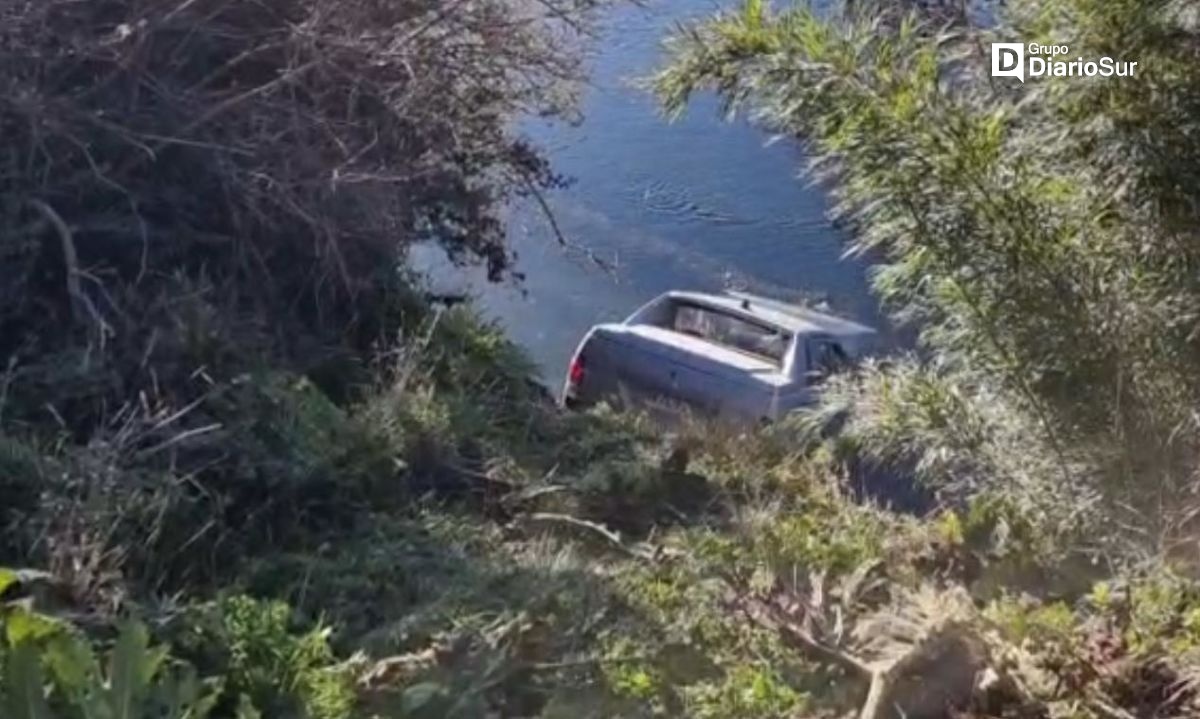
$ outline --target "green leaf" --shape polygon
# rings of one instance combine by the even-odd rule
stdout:
[[[211,713],[217,704],[221,696],[220,692],[202,683],[200,692],[188,704],[182,714],[180,714],[180,719],[206,719]]]
[[[0,596],[1,598],[8,589],[8,588],[16,584],[18,580],[18,576],[16,572],[8,568],[0,567]]]
[[[420,716],[435,706],[447,696],[445,688],[441,684],[434,682],[422,682],[409,687],[403,692],[401,707],[404,716]]]
[[[14,719],[53,719],[45,697],[45,683],[38,651],[34,646],[28,643],[22,643],[15,646],[11,652],[4,676],[5,682],[4,694],[7,699],[4,716]]]
[[[199,680],[194,668],[189,665],[182,665],[177,672],[166,675],[154,686],[154,705],[162,708],[161,716],[165,719],[203,719],[209,715],[220,697],[219,687]]]
[[[135,622],[127,622],[122,628],[110,657],[108,704],[113,712],[113,719],[136,719],[137,705],[162,659],[162,655],[148,650],[149,638],[144,626]]]
[[[44,655],[52,677],[65,692],[80,699],[80,703],[88,699],[98,680],[99,670],[95,656],[89,646],[83,641],[67,632],[63,632],[46,645]]]
[[[236,713],[236,719],[261,719],[262,715],[254,705],[251,699],[247,695],[243,694],[239,696],[239,701]]]
[[[764,4],[763,0],[746,0],[743,9],[743,18],[746,25],[753,29],[758,29],[762,27],[764,15]]]
[[[45,640],[62,632],[64,627],[58,620],[23,609],[18,608],[7,615],[5,622],[6,635],[8,643],[13,646]]]

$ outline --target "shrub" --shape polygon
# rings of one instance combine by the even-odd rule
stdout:
[[[15,604],[0,604],[0,710],[11,719],[89,719],[100,715],[109,719],[143,719],[150,716],[166,719],[205,719],[217,703],[217,690],[213,681],[201,681],[192,666],[171,656],[166,646],[151,646],[147,627],[131,620],[121,624],[111,648],[101,655],[78,629],[63,621]],[[0,567],[0,598],[16,583],[17,573]]]
[[[301,632],[294,627],[291,607],[281,602],[261,601],[237,594],[188,610],[181,619],[175,643],[178,652],[212,673],[224,677],[221,702],[227,707],[234,706],[243,694],[265,716],[341,719],[350,715],[355,703],[349,673],[337,665],[328,641],[330,629],[318,626]]]

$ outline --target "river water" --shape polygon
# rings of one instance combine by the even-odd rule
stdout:
[[[662,57],[662,40],[677,23],[717,11],[718,4],[696,0],[650,0],[648,7],[621,6],[602,19],[600,37],[590,57],[591,81],[583,100],[583,122],[577,126],[530,123],[523,129],[541,146],[549,149],[555,170],[573,179],[573,184],[546,197],[565,236],[617,267],[615,273],[604,272],[578,252],[564,251],[535,202],[512,208],[508,232],[526,280],[518,286],[488,284],[479,273],[451,269],[435,258],[436,251],[417,250],[413,264],[426,269],[436,290],[472,292],[485,312],[500,321],[540,365],[545,380],[556,386],[580,336],[594,323],[621,319],[642,303],[668,289],[719,289],[730,284],[781,297],[807,296],[824,300],[838,313],[878,326],[878,305],[868,291],[865,264],[843,257],[845,238],[826,218],[829,203],[823,191],[797,176],[805,158],[795,142],[770,143],[767,134],[743,122],[724,122],[712,97],[697,97],[682,120],[667,124],[652,98],[631,83],[656,69]]]

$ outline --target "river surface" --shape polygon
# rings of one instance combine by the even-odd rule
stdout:
[[[615,273],[605,272],[577,251],[563,250],[538,206],[531,201],[511,209],[509,239],[518,256],[517,269],[527,276],[519,286],[488,284],[479,273],[450,269],[436,259],[436,251],[417,249],[413,264],[426,269],[436,290],[471,292],[487,314],[499,320],[540,365],[544,379],[556,387],[577,341],[593,323],[622,319],[643,302],[668,289],[716,290],[731,284],[779,297],[813,297],[826,301],[837,313],[879,326],[879,309],[868,289],[864,262],[842,258],[846,238],[828,222],[826,193],[797,176],[805,161],[799,146],[789,141],[770,143],[767,134],[741,121],[725,123],[712,97],[697,97],[682,120],[667,123],[650,96],[631,82],[655,70],[662,57],[662,40],[677,23],[716,12],[720,4],[701,0],[650,0],[647,8],[628,5],[613,10],[601,21],[600,36],[590,57],[591,78],[582,105],[583,121],[578,125],[527,123],[522,129],[548,151],[557,171],[573,179],[573,185],[545,196],[565,236],[616,267]]]

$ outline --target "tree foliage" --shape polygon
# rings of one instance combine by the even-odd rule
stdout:
[[[0,353],[8,370],[8,419],[44,422],[48,401],[71,432],[85,432],[136,392],[150,387],[181,407],[195,398],[198,369],[215,378],[258,361],[286,360],[310,367],[340,361],[328,374],[342,374],[396,329],[395,315],[406,306],[396,284],[405,249],[420,240],[439,241],[454,258],[484,262],[493,278],[502,276],[510,261],[498,212],[509,196],[558,182],[540,155],[509,124],[516,114],[569,115],[578,69],[576,47],[594,0],[349,0],[40,2],[0,1],[0,196]]]
[[[853,251],[879,259],[873,285],[900,319],[917,322],[923,344],[971,385],[995,387],[1007,393],[1067,466],[1083,458],[1092,472],[1126,488],[1183,489],[1194,466],[1197,430],[1193,411],[1200,393],[1200,293],[1196,231],[1199,74],[1194,69],[1199,31],[1190,2],[1074,1],[1003,3],[980,28],[962,18],[945,25],[919,13],[852,14],[848,19],[819,14],[801,4],[771,11],[756,3],[685,29],[673,39],[671,60],[654,81],[666,108],[679,113],[694,92],[708,87],[718,92],[730,112],[745,109],[770,129],[800,139],[810,150],[814,174],[834,187],[838,213],[854,227]],[[990,76],[986,49],[993,40],[1068,44],[1072,58],[1109,56],[1139,62],[1135,78],[1039,78],[1024,82]]]
[[[575,63],[566,51],[589,0],[43,2],[0,2],[0,125],[13,141],[0,152],[0,352],[0,562],[47,570],[0,571],[0,713],[34,717],[780,717],[1091,719],[1200,715],[1200,587],[1185,573],[1194,544],[1161,544],[1161,555],[1079,562],[1079,551],[1127,531],[1112,510],[1131,498],[1143,512],[1191,472],[1191,130],[1189,5],[1085,1],[1007,4],[983,30],[954,2],[854,2],[840,15],[749,2],[738,12],[685,31],[659,87],[676,107],[703,85],[812,147],[864,252],[882,259],[877,284],[897,312],[922,322],[923,351],[828,380],[817,412],[754,431],[687,421],[667,434],[637,414],[560,412],[531,380],[528,358],[467,308],[436,309],[396,271],[404,246],[426,236],[502,268],[494,207],[506,194],[553,178],[507,129],[508,112],[556,110]],[[1152,61],[1145,84],[991,83],[979,55],[985,41],[1017,31]],[[925,520],[854,500],[846,468],[864,461],[907,468],[954,503]]]

